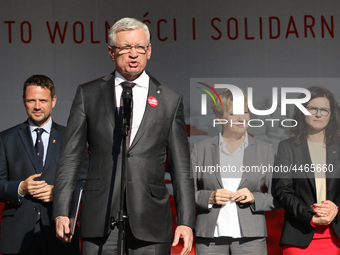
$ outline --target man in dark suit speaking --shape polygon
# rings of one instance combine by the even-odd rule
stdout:
[[[79,254],[79,245],[75,239],[70,245],[62,243],[55,237],[55,227],[52,220],[53,187],[57,164],[59,157],[61,141],[65,131],[64,127],[53,122],[50,114],[57,101],[54,85],[51,79],[43,75],[35,75],[25,80],[23,92],[23,100],[28,117],[27,121],[0,133],[0,201],[6,203],[2,216],[0,235],[0,254],[40,255],[52,254],[57,255],[68,255]]]
[[[71,199],[70,195],[79,166],[81,149],[87,141],[89,147],[90,167],[83,194],[80,221],[83,254],[116,254],[118,229],[110,230],[110,219],[116,216],[119,209],[120,194],[121,152],[121,142],[122,130],[120,126],[119,114],[120,100],[124,84],[131,82],[133,97],[132,126],[130,139],[127,139],[127,171],[125,195],[126,209],[128,216],[126,235],[126,252],[131,255],[142,254],[154,255],[170,254],[170,247],[172,236],[172,222],[167,190],[164,181],[164,166],[167,158],[167,166],[171,174],[177,208],[177,227],[172,245],[176,245],[181,237],[185,243],[181,254],[189,254],[192,243],[192,228],[194,224],[194,212],[195,208],[193,180],[190,176],[189,150],[183,113],[182,96],[170,88],[160,83],[144,70],[151,55],[150,33],[146,25],[135,19],[123,17],[110,30],[108,51],[117,68],[114,72],[104,77],[79,86],[71,109],[66,133],[62,144],[61,155],[57,171],[55,193],[54,216],[56,220],[57,236],[66,242],[70,241],[68,212]]]

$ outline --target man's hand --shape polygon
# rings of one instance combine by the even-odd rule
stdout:
[[[53,200],[53,190],[54,186],[52,185],[48,185],[44,187],[34,191],[33,193],[33,197],[37,199],[42,200],[44,202],[52,202]]]
[[[21,183],[19,187],[19,193],[23,195],[27,194],[32,195],[34,194],[34,192],[47,186],[47,183],[44,181],[35,181],[34,179],[39,177],[42,175],[40,174],[36,174],[29,176],[27,179],[22,182]]]
[[[56,237],[65,243],[70,243],[72,239],[72,235],[70,235],[70,221],[68,217],[64,216],[61,216],[55,219],[56,227]]]
[[[182,238],[184,243],[184,246],[182,251],[180,255],[188,255],[190,252],[192,248],[193,240],[193,233],[191,228],[187,226],[181,225],[176,227],[174,238],[172,245],[172,246],[176,246],[179,242],[179,239]]]
[[[211,204],[215,204],[224,206],[228,201],[232,198],[233,192],[230,191],[225,189],[218,189],[212,193],[210,197],[209,202]]]

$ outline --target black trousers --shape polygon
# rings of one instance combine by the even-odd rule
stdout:
[[[81,255],[113,255],[118,254],[118,235],[119,231],[116,227],[108,236],[99,238],[82,238],[82,242]],[[126,234],[126,250],[125,248],[126,255],[170,255],[171,245],[170,243],[156,243],[148,242],[137,239],[132,235],[131,230],[128,223],[127,225]]]

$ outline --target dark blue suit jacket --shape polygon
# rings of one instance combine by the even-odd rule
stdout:
[[[0,234],[0,253],[4,253],[8,254],[25,252],[32,243],[37,216],[39,209],[41,213],[41,221],[43,233],[51,253],[49,254],[77,254],[77,241],[72,244],[64,244],[55,237],[55,227],[52,218],[52,203],[46,203],[27,195],[19,202],[18,197],[18,189],[19,183],[34,174],[38,174],[38,167],[28,121],[25,122],[0,133],[0,201],[6,203],[5,207],[2,213],[2,218]],[[60,151],[61,142],[66,128],[53,122],[49,140],[49,144],[44,167],[42,175],[39,179],[44,181],[50,185],[54,185],[55,173]]]

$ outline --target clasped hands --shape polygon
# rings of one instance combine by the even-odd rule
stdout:
[[[211,204],[215,204],[224,206],[229,200],[242,203],[249,203],[253,204],[255,201],[253,194],[247,189],[249,188],[243,188],[234,192],[224,189],[218,189],[213,192],[212,193],[210,197],[209,202]]]
[[[40,181],[38,181],[34,180],[42,175],[40,174],[35,174],[30,176],[22,182],[21,183],[19,187],[19,193],[23,195],[27,194],[31,195],[35,198],[44,202],[52,202],[53,200],[53,185],[48,185],[44,180]]]
[[[311,207],[316,214],[316,215],[313,216],[313,223],[316,225],[329,225],[334,219],[338,213],[338,208],[333,202],[329,200],[325,200],[318,204],[316,203],[311,206]]]

